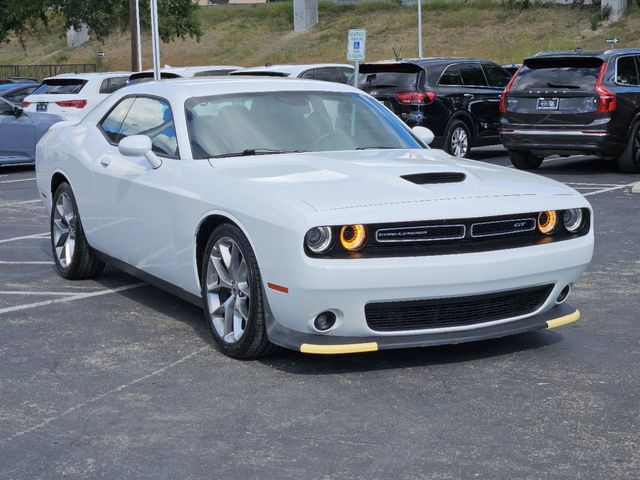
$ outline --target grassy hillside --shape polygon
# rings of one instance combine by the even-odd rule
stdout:
[[[163,44],[161,53],[162,63],[171,65],[234,64],[245,66],[285,62],[345,61],[346,33],[349,28],[366,28],[368,32],[367,59],[372,60],[393,57],[392,47],[403,57],[416,56],[416,7],[403,7],[394,3],[374,3],[351,5],[320,4],[318,25],[303,34],[292,33],[292,3],[284,2],[257,6],[222,6],[201,8],[201,15],[205,33],[200,42],[189,40]],[[597,13],[597,7],[558,6],[534,6],[523,10],[487,0],[432,0],[424,3],[424,47],[426,55],[478,56],[505,63],[517,62],[541,49],[605,48],[604,37],[615,36],[622,38],[621,46],[640,47],[640,12],[633,2],[624,18],[613,24],[601,23],[595,31],[591,29],[590,17]],[[96,51],[107,51],[104,69],[129,69],[129,36],[127,32],[115,33],[103,42],[93,41],[74,49],[66,48],[66,38],[59,22],[54,17],[48,31],[41,30],[25,40],[26,50],[15,40],[0,46],[0,64],[96,62]],[[145,67],[150,67],[150,43],[146,33],[143,46]]]

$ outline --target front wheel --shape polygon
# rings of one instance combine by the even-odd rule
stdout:
[[[617,161],[619,170],[623,173],[640,173],[640,122],[637,122],[633,127],[626,147],[624,151]]]
[[[247,238],[237,226],[230,224],[224,224],[213,230],[206,247],[203,260],[201,284],[206,319],[218,347],[228,356],[240,359],[251,359],[264,356],[276,348],[269,341],[267,335],[263,296],[259,269],[255,255]]]
[[[542,157],[535,156],[529,151],[509,151],[508,153],[512,164],[515,168],[523,170],[534,170],[540,167],[543,161]]]
[[[101,273],[104,267],[104,263],[97,259],[85,236],[73,191],[68,183],[64,182],[58,186],[53,197],[53,204],[50,217],[51,239],[52,251],[57,272],[66,279],[78,280],[92,278]]]

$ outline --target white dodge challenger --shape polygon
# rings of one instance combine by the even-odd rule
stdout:
[[[174,80],[136,85],[117,91],[76,124],[62,122],[47,133],[37,146],[37,186],[51,217],[51,243],[57,272],[66,279],[84,279],[98,275],[107,262],[202,307],[216,343],[225,354],[238,358],[254,358],[270,352],[276,345],[311,353],[343,353],[466,342],[558,326],[578,320],[579,312],[564,300],[592,258],[594,238],[591,206],[580,194],[560,183],[539,176],[474,161],[460,160],[426,146],[433,136],[424,128],[410,129],[373,98],[356,89],[338,84],[298,80],[227,77],[202,80]]]

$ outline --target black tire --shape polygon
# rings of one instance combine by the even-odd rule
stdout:
[[[508,152],[512,165],[516,168],[522,170],[534,170],[540,167],[543,161],[542,157],[535,156],[529,151],[510,151]]]
[[[213,335],[216,345],[224,354],[237,359],[255,359],[272,353],[279,348],[270,342],[267,335],[264,302],[261,277],[256,257],[248,240],[241,230],[234,224],[222,224],[213,230],[207,243],[202,261],[201,276],[202,294],[205,318]],[[240,248],[241,256],[246,264],[246,276],[249,289],[247,319],[242,321],[244,328],[240,338],[232,341],[226,341],[216,329],[212,310],[216,311],[223,306],[211,308],[210,295],[215,297],[220,293],[209,292],[208,279],[218,278],[216,268],[210,260],[212,252],[219,241],[223,242],[230,238]],[[236,279],[235,295],[241,294],[237,286],[241,282]],[[210,276],[211,272],[215,273],[216,277]],[[218,303],[223,304],[219,297]]]
[[[56,269],[59,275],[66,279],[73,280],[79,280],[93,278],[100,274],[104,268],[105,264],[97,258],[94,252],[88,243],[84,233],[74,194],[69,184],[63,181],[57,188],[53,196],[52,209],[50,213],[51,247]],[[56,234],[59,230],[56,223],[56,210],[59,200],[62,196],[66,196],[73,212],[73,218],[70,224],[67,224],[67,238],[71,235],[75,235],[75,240],[73,252],[69,257],[71,261],[64,260],[64,262],[60,259],[56,249],[56,240],[60,241],[64,239],[64,235],[59,235],[56,239]]]
[[[636,122],[633,126],[626,146],[624,151],[617,161],[620,172],[625,173],[640,173],[640,122]]]
[[[444,138],[444,143],[443,148],[449,154],[458,158],[467,158],[471,148],[471,137],[468,126],[463,121],[456,120],[451,123],[447,129]],[[458,136],[463,134],[466,139],[466,147],[462,148],[462,139]],[[458,145],[459,149],[456,148]]]

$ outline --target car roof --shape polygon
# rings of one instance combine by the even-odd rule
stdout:
[[[177,67],[166,66],[161,68],[160,71],[163,73],[172,73],[183,76],[193,76],[193,74],[204,71],[215,70],[228,70],[233,71],[241,68],[242,67],[231,65],[210,65],[206,66],[199,66]],[[138,72],[133,72],[129,74],[131,75],[155,73],[153,69],[149,69]]]
[[[103,79],[113,77],[125,76],[129,76],[131,72],[119,71],[115,71],[113,72],[105,72],[73,73],[66,73],[57,75],[52,77],[48,77],[44,79],[44,81],[48,80],[57,79],[78,79],[82,80]]]
[[[356,92],[362,94],[364,93],[359,90],[343,84],[321,81],[274,77],[238,76],[226,76],[222,77],[204,77],[168,79],[130,85],[119,90],[114,94],[120,96],[142,94],[160,96],[176,102],[184,102],[187,98],[240,93],[267,92],[298,91]]]
[[[436,64],[460,62],[483,62],[496,63],[486,59],[470,57],[424,57],[422,58],[412,58],[390,59],[379,61],[367,62],[368,65],[385,64],[383,65],[394,64],[417,64],[421,65],[428,64]]]
[[[551,57],[595,57],[603,59],[614,55],[629,54],[640,54],[640,49],[634,48],[626,48],[603,50],[584,50],[577,48],[579,49],[564,51],[541,51],[537,53],[532,57],[528,58]]]
[[[11,91],[27,87],[35,87],[39,86],[39,84],[31,82],[32,83],[14,83],[4,84],[0,85],[0,92],[4,92]]]
[[[318,63],[314,64],[292,64],[272,65],[255,67],[245,68],[241,68],[233,72],[233,75],[242,75],[244,72],[248,74],[258,72],[263,72],[284,73],[290,75],[297,75],[305,71],[313,68],[334,67],[343,67],[353,69],[353,66],[348,64],[324,63]]]

